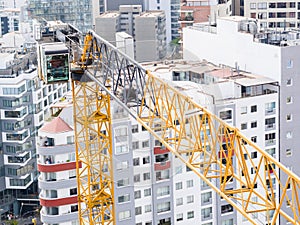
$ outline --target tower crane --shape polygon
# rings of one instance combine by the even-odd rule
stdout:
[[[228,202],[252,224],[261,224],[250,214],[255,213],[265,213],[267,224],[275,225],[281,216],[293,225],[300,225],[300,178],[241,133],[237,128],[227,124],[211,112],[180,92],[173,84],[160,79],[91,30],[85,37],[84,45],[81,51],[81,58],[72,56],[71,71],[74,110],[74,114],[79,210],[79,216],[80,224],[116,224],[114,189],[112,138],[112,126],[111,101],[116,102],[144,127],[172,153],[188,167],[220,196]],[[253,150],[257,151],[257,158],[255,162],[250,158]],[[279,170],[287,176],[285,180],[280,179]],[[290,206],[285,212],[281,207],[284,203]],[[233,189],[228,187],[233,181],[236,185]],[[276,183],[270,182],[271,178],[275,179]],[[274,197],[276,193],[280,194],[279,198]],[[263,191],[257,191],[258,185]],[[255,169],[250,173],[250,166]]]

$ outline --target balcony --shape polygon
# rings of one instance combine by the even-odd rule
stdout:
[[[76,187],[77,185],[76,177],[73,178],[67,177],[63,180],[58,180],[54,179],[50,180],[45,180],[41,178],[41,175],[38,179],[40,189],[49,190],[53,189],[54,185],[56,189],[62,189],[67,188]]]
[[[154,169],[155,171],[160,170],[164,170],[169,169],[171,164],[170,161],[165,161],[167,162],[163,162],[155,163],[154,165]]]
[[[268,108],[266,110],[265,108],[265,113],[266,117],[268,115],[274,115],[276,111],[276,109],[274,108]]]
[[[40,203],[42,206],[49,207],[55,207],[65,205],[74,204],[78,203],[78,196],[76,195],[74,196],[73,196],[62,198],[50,199],[52,198],[42,198],[44,197],[40,196]]]
[[[155,156],[157,154],[164,154],[169,152],[169,151],[166,147],[162,146],[160,147],[154,147],[154,152]]]
[[[276,140],[275,139],[271,139],[269,140],[265,140],[265,146],[271,146],[276,144]]]
[[[265,125],[265,131],[268,131],[276,129],[276,126],[274,122],[273,124],[269,124]]]
[[[40,216],[41,214],[41,221],[45,224],[57,224],[72,221],[78,220],[78,212],[74,212],[58,215],[50,215],[46,214],[44,210],[42,210]]]
[[[65,162],[49,164],[41,164],[41,162],[38,162],[38,171],[41,172],[47,172],[45,173],[54,172],[58,172],[63,171],[76,169],[76,162]],[[80,161],[79,164],[80,169],[82,165]]]

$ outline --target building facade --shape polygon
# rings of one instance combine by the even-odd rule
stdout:
[[[7,214],[22,215],[32,209],[34,205],[38,206],[36,156],[36,139],[37,129],[43,125],[45,119],[51,112],[51,106],[60,99],[67,90],[67,84],[44,85],[39,79],[36,67],[37,61],[36,49],[32,40],[27,40],[21,35],[9,33],[2,38],[2,42],[0,70],[0,77],[1,81],[0,88],[0,105],[1,117],[0,121],[1,127],[1,158],[0,162],[1,170],[1,186],[0,190],[1,200],[0,205],[1,209],[0,213],[3,220]],[[12,45],[13,39],[15,47]]]
[[[94,0],[82,1],[78,0],[74,1],[62,1],[64,0],[56,1],[48,1],[34,0],[30,0],[27,4],[28,16],[32,18],[43,18],[48,21],[52,21],[59,20],[73,25],[83,32],[85,32],[92,28],[95,24],[95,17],[99,14],[103,7],[102,3],[98,0]]]
[[[139,5],[120,5],[119,11],[107,12],[98,16],[96,19],[96,24],[95,29],[96,33],[116,46],[116,32],[125,32],[130,35],[131,35],[134,40],[134,57],[137,61],[141,62],[159,60],[163,59],[166,55],[167,48],[166,33],[166,18],[164,12],[160,10],[142,12],[142,7]]]
[[[39,131],[39,146],[37,151],[39,155],[38,162],[38,170],[40,174],[38,180],[38,184],[40,191],[39,197],[41,206],[40,217],[43,224],[78,224],[78,204],[77,190],[76,167],[75,155],[74,136],[74,130],[60,117],[55,117],[52,121],[43,125]]]
[[[188,28],[184,30],[184,50],[183,54],[186,59],[205,59],[219,65],[226,65],[258,74],[263,74],[278,82],[280,86],[280,94],[278,104],[270,105],[270,109],[275,108],[279,108],[279,123],[278,125],[280,132],[275,140],[279,143],[279,156],[280,162],[297,174],[300,174],[300,169],[296,166],[299,159],[299,154],[296,150],[298,145],[297,136],[300,131],[297,125],[299,112],[296,106],[298,105],[297,92],[297,84],[299,80],[296,74],[300,73],[300,68],[296,62],[299,57],[298,53],[300,48],[298,44],[299,30],[294,30],[282,32],[277,32],[258,31],[255,21],[240,17],[218,19],[217,27],[209,27],[201,26]],[[286,224],[286,220],[281,218],[280,224]],[[274,134],[264,136],[266,141]],[[286,178],[281,173],[281,180],[284,182]],[[282,207],[288,211],[288,205],[284,204]],[[264,149],[269,149],[266,142],[265,146],[260,146]],[[196,42],[192,40],[203,40],[200,42]],[[220,52],[227,53],[229,54],[220,54]]]

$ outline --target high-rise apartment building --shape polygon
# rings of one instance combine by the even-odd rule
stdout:
[[[53,1],[49,0],[45,1],[39,0],[29,0],[28,3],[27,8],[29,16],[32,17],[43,18],[49,21],[59,20],[73,25],[83,32],[86,32],[87,30],[92,29],[95,22],[95,16],[99,15],[100,11],[103,7],[102,2],[98,0],[90,0],[86,1],[76,0],[75,1],[71,0],[65,1],[66,0]]]
[[[31,40],[26,40],[20,44],[20,37],[14,37],[10,36],[10,41],[15,40],[15,47],[9,47],[13,45],[3,43],[3,47],[1,55],[0,72],[0,109],[1,117],[0,122],[1,126],[0,130],[1,134],[0,140],[1,144],[1,155],[0,159],[1,175],[0,195],[1,197],[0,206],[1,210],[0,213],[2,218],[8,213],[16,215],[21,215],[25,213],[28,204],[37,204],[37,191],[36,181],[37,177],[36,162],[36,133],[38,128],[43,125],[45,119],[51,112],[50,108],[52,104],[60,99],[67,90],[67,84],[61,84],[45,85],[39,80],[36,67],[37,63],[36,48]]]
[[[217,27],[200,26],[187,28],[184,31],[183,55],[185,59],[205,59],[216,64],[227,65],[238,69],[252,72],[258,74],[263,74],[279,83],[280,89],[279,102],[270,104],[268,110],[271,112],[273,108],[279,109],[279,113],[278,126],[280,131],[279,135],[271,131],[266,132],[265,136],[261,136],[265,141],[265,145],[260,146],[264,149],[269,149],[269,140],[273,139],[279,146],[280,151],[279,156],[280,162],[297,174],[300,174],[300,170],[297,164],[300,158],[299,152],[297,151],[298,141],[296,137],[299,132],[298,121],[299,110],[297,108],[299,101],[297,97],[298,89],[298,80],[297,75],[300,71],[300,67],[296,62],[300,60],[298,53],[300,49],[299,42],[299,30],[268,32],[258,31],[256,21],[241,17],[231,17],[217,20]],[[283,210],[288,210],[289,204],[282,204]],[[282,183],[287,179],[282,173],[281,177]],[[281,218],[280,224],[287,224],[286,220]]]
[[[9,9],[0,9],[0,36],[1,36],[7,33],[15,31],[19,31],[19,25],[20,13],[20,9],[15,8],[11,8]]]
[[[107,12],[98,16],[96,19],[96,24],[95,29],[96,33],[116,46],[116,32],[125,32],[133,37],[135,41],[134,44],[135,59],[140,62],[159,60],[163,59],[166,55],[167,42],[166,39],[166,20],[164,12],[160,10],[146,11],[142,13],[142,7],[139,5],[121,5],[118,11]]]
[[[146,5],[147,9],[152,10],[162,10],[165,12],[166,18],[166,29],[167,43],[168,43],[172,40],[180,36],[178,32],[180,26],[178,22],[180,14],[179,12],[180,8],[180,0],[146,0]]]

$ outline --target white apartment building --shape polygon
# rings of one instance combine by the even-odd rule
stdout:
[[[75,155],[74,136],[73,128],[60,117],[55,117],[52,121],[47,123],[39,129],[39,143],[38,152],[39,156],[38,161],[38,170],[40,173],[38,180],[38,184],[40,189],[39,199],[42,207],[40,213],[42,224],[54,224],[69,225],[78,223],[78,203],[77,190],[76,167]],[[72,107],[72,102],[70,102],[68,107]]]
[[[265,29],[273,29],[284,30],[290,28],[299,28],[300,25],[299,20],[299,7],[300,1],[280,1],[270,0],[264,1],[248,0],[243,2],[244,6],[243,4],[242,8],[245,16],[251,18],[258,19],[260,26],[260,28]]]
[[[184,33],[183,54],[185,59],[205,59],[218,65],[225,65],[253,73],[263,75],[272,79],[280,84],[280,90],[279,101],[277,106],[279,110],[279,122],[278,126],[280,131],[277,141],[280,149],[279,156],[281,163],[292,170],[297,174],[300,174],[299,166],[296,166],[299,161],[298,144],[297,137],[300,131],[295,124],[299,123],[298,119],[299,111],[296,106],[300,103],[297,97],[300,67],[296,62],[299,61],[299,30],[293,30],[282,32],[277,32],[259,31],[254,20],[241,17],[231,17],[229,18],[222,18],[217,20],[217,27],[201,25],[184,29]],[[281,218],[280,224],[286,224],[286,220]],[[284,182],[285,178],[282,174],[280,179]],[[288,206],[284,205],[285,210],[288,210]],[[261,147],[267,149],[266,145]]]
[[[0,67],[0,89],[1,141],[1,153],[0,166],[3,171],[0,178],[1,182],[0,192],[1,198],[0,204],[1,212],[1,216],[5,217],[5,214],[10,213],[17,215],[23,215],[27,210],[31,210],[27,206],[32,198],[31,209],[33,204],[37,204],[37,187],[36,180],[37,176],[36,163],[36,137],[37,129],[43,125],[45,119],[50,114],[52,105],[60,99],[67,90],[67,84],[61,84],[45,85],[39,80],[36,67],[37,63],[36,52],[31,40],[23,39],[18,36],[7,34],[10,38],[15,39],[15,47],[9,47],[10,45],[3,39]],[[24,51],[24,46],[26,46],[26,51]]]

